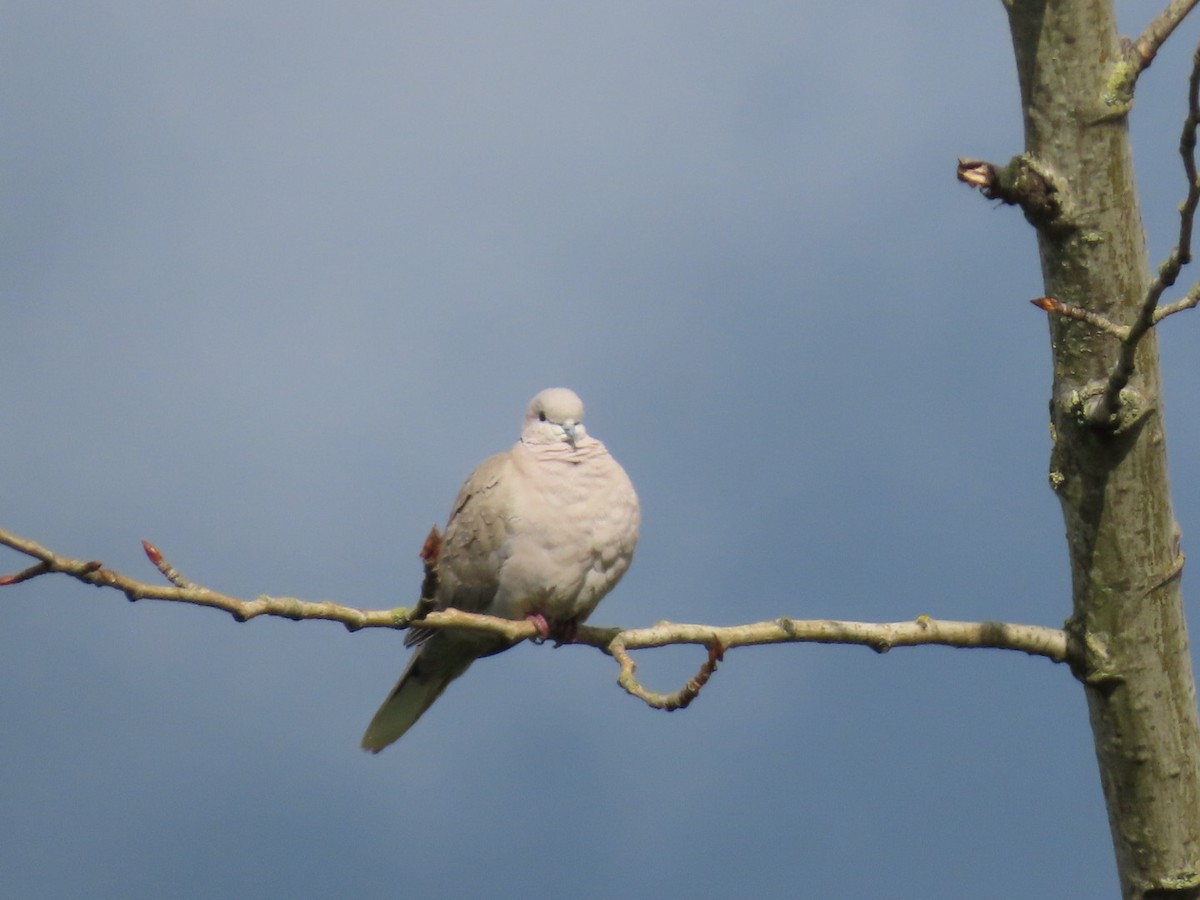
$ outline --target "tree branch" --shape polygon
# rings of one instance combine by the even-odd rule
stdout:
[[[1133,69],[1132,76],[1134,80],[1142,71],[1150,66],[1161,46],[1200,0],[1171,0],[1167,7],[1150,22],[1139,37],[1131,44],[1129,53]]]
[[[1197,171],[1196,149],[1197,145],[1197,130],[1200,125],[1200,44],[1194,53],[1188,89],[1188,112],[1180,135],[1179,151],[1185,171],[1188,187],[1184,203],[1179,207],[1180,221],[1178,243],[1160,268],[1157,278],[1151,283],[1144,308],[1148,306],[1152,326],[1172,314],[1195,307],[1200,299],[1200,285],[1195,285],[1182,300],[1163,307],[1158,305],[1164,290],[1174,284],[1183,266],[1190,263],[1195,214],[1200,201],[1200,178]]]
[[[651,706],[668,711],[686,707],[699,693],[729,648],[770,644],[811,643],[864,645],[882,654],[895,647],[926,645],[1013,650],[1059,662],[1074,662],[1079,655],[1065,631],[1048,627],[994,622],[940,621],[923,615],[912,621],[880,623],[782,618],[730,627],[662,622],[648,628],[628,629],[580,625],[572,643],[592,646],[613,657],[620,665],[619,685]],[[351,631],[372,628],[404,629],[418,623],[422,629],[462,628],[495,634],[514,644],[526,639],[541,640],[542,634],[535,622],[500,618],[451,609],[422,612],[421,605],[383,610],[363,610],[327,601],[307,601],[289,597],[262,596],[244,601],[185,580],[152,543],[142,542],[146,555],[171,584],[154,586],[102,567],[102,563],[69,558],[0,528],[0,543],[39,561],[33,566],[0,578],[0,588],[57,571],[89,585],[119,590],[131,601],[150,599],[184,603],[224,610],[241,623],[260,616],[337,621]],[[708,658],[681,690],[668,694],[650,692],[637,681],[630,651],[669,645],[699,645],[708,648]]]

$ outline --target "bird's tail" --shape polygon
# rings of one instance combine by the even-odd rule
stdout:
[[[414,653],[403,675],[368,725],[361,742],[362,748],[375,754],[400,738],[439,697],[451,681],[463,674],[474,660],[474,654],[462,659],[458,654],[428,653],[431,645],[425,644]]]

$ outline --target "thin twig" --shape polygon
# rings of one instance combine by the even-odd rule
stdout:
[[[1176,28],[1200,0],[1171,0],[1167,7],[1150,22],[1140,36],[1132,43],[1131,52],[1134,77],[1150,66],[1161,46]]]
[[[1092,311],[1062,303],[1058,299],[1050,297],[1039,297],[1029,301],[1035,306],[1047,312],[1061,316],[1085,322],[1100,330],[1123,340],[1128,336],[1129,331],[1128,327],[1115,324],[1105,317]]]
[[[364,611],[328,602],[303,601],[294,598],[262,596],[254,600],[243,600],[188,582],[186,586],[149,584],[105,568],[100,562],[75,559],[58,554],[30,540],[0,529],[0,543],[40,561],[38,565],[18,573],[0,577],[0,586],[50,573],[61,573],[87,584],[119,590],[131,601],[147,599],[186,603],[223,610],[243,622],[262,615],[277,616],[292,619],[320,619],[340,622],[352,631],[367,627],[406,627],[405,609]],[[171,578],[164,569],[176,571],[163,559],[163,565],[156,564],[166,577]],[[149,548],[161,558],[161,554],[151,545],[147,550],[147,556],[154,560]]]
[[[1194,286],[1184,299],[1164,307],[1158,306],[1162,293],[1176,281],[1183,266],[1191,261],[1191,247],[1196,209],[1200,203],[1200,176],[1197,169],[1197,131],[1200,126],[1200,44],[1193,55],[1193,67],[1189,78],[1188,107],[1180,139],[1179,151],[1188,185],[1188,191],[1184,202],[1180,207],[1180,223],[1178,243],[1160,268],[1159,274],[1149,289],[1146,302],[1151,306],[1151,326],[1170,315],[1195,307],[1200,299],[1200,286]]]

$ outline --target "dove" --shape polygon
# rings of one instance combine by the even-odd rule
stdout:
[[[486,459],[468,478],[454,502],[435,565],[436,589],[432,609],[453,608],[516,620],[531,619],[543,634],[568,641],[629,568],[639,536],[640,505],[629,477],[600,441],[588,435],[583,423],[584,407],[576,393],[564,387],[538,392],[527,408],[520,440],[509,450]],[[510,647],[505,638],[462,629],[424,630],[417,628],[407,634],[404,645],[416,647],[400,680],[369,723],[361,747],[375,754],[400,738],[439,697],[451,681],[464,674],[475,660]]]

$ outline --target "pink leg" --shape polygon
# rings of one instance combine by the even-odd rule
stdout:
[[[540,636],[536,639],[540,641],[550,637],[551,629],[545,617],[540,613],[534,613],[526,616],[526,620],[531,622],[537,627]]]
[[[567,643],[572,643],[576,641],[579,625],[578,620],[574,618],[551,624],[542,613],[534,613],[526,616],[526,620],[532,622],[538,628],[539,634],[535,641],[539,642],[549,639],[553,639],[557,647]]]

